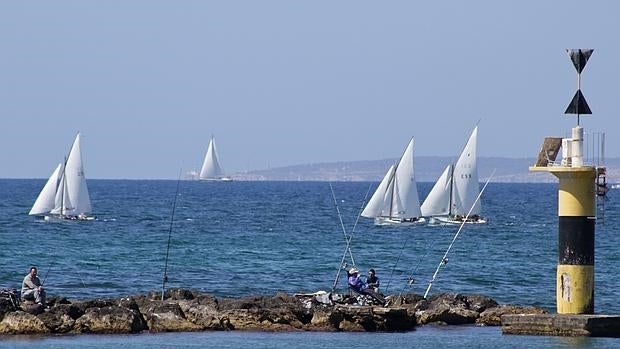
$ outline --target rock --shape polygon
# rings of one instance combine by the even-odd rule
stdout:
[[[23,311],[17,311],[6,314],[0,324],[0,334],[46,334],[50,332],[47,326],[38,318],[34,315]]]
[[[394,307],[400,307],[408,304],[412,304],[414,305],[423,300],[424,300],[423,296],[422,295],[414,294],[405,294],[399,297],[395,296],[389,296],[387,297],[388,303],[389,306]]]
[[[458,294],[442,294],[432,297],[428,300],[419,301],[416,307],[415,317],[418,324],[426,324],[436,322],[451,325],[474,324],[480,313],[470,309],[466,297]]]
[[[295,316],[291,311],[285,308],[271,309],[258,309],[234,309],[221,312],[222,316],[226,318],[232,329],[239,330],[251,330],[274,331],[291,331],[300,329],[304,326]]]
[[[480,325],[493,326],[501,326],[501,316],[507,314],[545,314],[548,312],[546,310],[541,308],[535,307],[526,307],[511,305],[500,305],[486,310],[480,314],[479,318],[476,320],[476,324]]]
[[[147,327],[151,332],[186,332],[203,330],[204,328],[187,320],[178,303],[157,301],[153,301],[145,308],[141,306],[142,313],[146,321]]]
[[[90,308],[102,308],[106,307],[115,306],[117,303],[117,301],[113,299],[97,299],[93,300],[90,300],[79,302],[72,303],[77,307],[84,313]]]
[[[14,311],[18,310],[19,304],[17,297],[14,290],[9,290],[4,289],[1,290],[0,303],[0,321],[6,313],[14,312]]]
[[[187,320],[207,330],[228,330],[232,329],[229,321],[224,319],[225,316],[220,315],[217,309],[217,302],[205,301],[207,299],[195,299],[190,301],[179,301],[179,305]]]
[[[305,324],[310,323],[312,316],[311,314],[298,299],[283,293],[279,293],[272,297],[263,296],[253,297],[248,297],[240,299],[223,299],[218,301],[218,309],[228,320],[233,329],[276,331],[288,331],[301,329]]]
[[[129,310],[135,315],[137,323],[134,327],[139,328],[142,330],[147,329],[147,324],[144,318],[136,301],[133,297],[126,297],[118,299],[117,303],[118,306]]]
[[[158,332],[215,330],[306,331],[336,331],[371,332],[407,331],[412,329],[418,324],[464,324],[499,325],[503,314],[545,313],[543,309],[533,307],[499,306],[493,299],[480,295],[440,294],[424,300],[421,295],[411,294],[390,298],[389,307],[364,306],[347,304],[347,296],[328,294],[328,301],[318,302],[315,298],[298,298],[282,293],[271,296],[257,296],[234,299],[219,299],[211,295],[183,289],[170,289],[165,293],[166,301],[161,301],[161,293],[153,292],[143,295],[113,299],[97,299],[72,303],[64,297],[48,297],[49,309],[29,302],[21,303],[26,311],[20,311],[10,303],[10,299],[0,299],[0,316],[5,315],[0,324],[0,333],[23,334],[68,333],[134,333],[146,330]]]
[[[51,313],[62,315],[66,315],[75,320],[84,314],[84,311],[79,307],[73,304],[56,304],[48,311]]]
[[[481,295],[466,295],[465,297],[469,308],[470,309],[479,313],[481,313],[487,309],[497,307],[498,303],[496,301],[489,297]]]
[[[377,324],[377,330],[382,331],[407,331],[413,329],[416,325],[415,315],[408,312],[406,308],[388,308],[377,307],[373,308],[374,320]]]
[[[339,327],[338,325],[339,330],[349,332],[364,332],[367,330],[359,323],[355,322],[344,319],[344,320],[340,322]]]
[[[100,308],[94,307],[88,308],[84,314],[75,321],[73,332],[84,333],[135,333],[145,330],[144,324],[139,315],[133,310],[114,305]]]
[[[322,307],[314,309],[313,315],[311,319],[309,329],[313,330],[334,331],[340,329],[339,324],[343,321],[344,317],[343,313],[337,309],[331,308]]]
[[[74,325],[76,321],[72,317],[65,313],[45,312],[37,316],[52,333],[67,333],[73,330]]]
[[[20,306],[23,311],[29,313],[33,315],[37,315],[43,313],[45,309],[43,305],[29,301],[23,301]]]
[[[54,296],[49,296],[51,297],[47,297],[46,302],[48,306],[52,307],[56,305],[63,304],[71,304],[71,302],[64,297]]]
[[[166,290],[164,294],[164,300],[168,299],[169,300],[190,300],[195,298],[195,296],[193,292],[189,290],[178,288],[173,288]]]
[[[344,317],[343,321],[340,323],[339,327],[342,331],[346,328],[352,330],[356,328],[360,328],[364,331],[372,332],[377,331],[377,324],[374,320],[374,314],[371,306],[339,306],[338,309],[343,313]],[[352,326],[349,322],[356,325]]]

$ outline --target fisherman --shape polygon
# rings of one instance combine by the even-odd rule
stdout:
[[[369,269],[367,279],[366,277],[366,282],[369,288],[373,289],[374,291],[379,292],[380,281],[376,274],[375,270],[373,268]]]
[[[30,272],[24,278],[22,285],[21,296],[22,300],[34,300],[37,304],[45,306],[45,298],[46,294],[42,284],[40,280],[37,275],[37,267],[31,265]]]
[[[356,292],[362,295],[367,295],[371,297],[377,301],[382,305],[384,305],[386,301],[385,298],[373,289],[369,287],[367,283],[359,276],[359,271],[355,266],[349,270],[348,285]]]

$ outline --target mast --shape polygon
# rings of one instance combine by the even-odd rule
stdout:
[[[392,216],[393,206],[394,192],[396,184],[396,172],[400,163],[400,159],[399,161],[394,168],[394,172],[391,175],[391,176],[390,182],[392,182],[392,184],[390,192],[390,202],[389,215],[388,215],[390,219],[394,216]]]
[[[454,169],[455,165],[451,163],[450,168],[450,186],[449,205],[449,209],[448,216],[451,216],[452,214],[453,199],[454,179]]]
[[[64,216],[65,214],[65,206],[64,202],[66,191],[66,174],[67,156],[65,156],[63,166],[63,171],[61,179],[62,188],[61,199],[61,205],[60,216]]]
[[[390,207],[389,216],[390,220],[393,216],[394,196],[394,194],[395,188],[397,184],[396,180],[397,176],[396,175],[398,171],[398,169],[402,162],[405,155],[406,154],[409,147],[413,141],[413,138],[411,138],[410,142],[408,142],[406,147],[398,161],[394,169],[391,180],[393,183],[390,194]]]

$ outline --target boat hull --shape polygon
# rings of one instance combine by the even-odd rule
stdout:
[[[220,178],[202,178],[198,179],[201,181],[214,182],[230,182],[234,180],[230,177],[222,177]]]
[[[487,220],[481,217],[475,219],[469,218],[466,220],[460,218],[449,216],[437,216],[429,218],[428,224],[447,225],[459,225],[464,223],[467,224],[486,224]]]
[[[406,218],[386,217],[375,217],[374,224],[379,226],[388,225],[416,225],[425,223],[426,219],[421,217],[419,218]]]
[[[55,215],[47,215],[42,218],[46,221],[92,221],[96,220],[96,216],[75,216]]]

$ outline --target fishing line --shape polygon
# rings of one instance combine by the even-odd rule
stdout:
[[[423,297],[425,300],[433,284],[442,265],[446,264],[448,260],[447,257],[451,249],[459,235],[462,229],[466,223],[477,202],[478,202],[480,198],[487,186],[489,182],[492,178],[496,170],[494,169],[479,194],[477,195],[476,199],[470,208],[467,214],[464,218],[459,228],[454,236],[452,241],[448,247],[446,251],[430,281]]]
[[[348,242],[349,241],[343,221],[342,217],[333,188],[333,187],[330,181],[329,185],[335,205],[337,212],[339,220],[343,233],[346,242]],[[351,251],[350,248],[349,244],[347,244],[347,248],[345,251],[345,255],[348,251],[350,256],[352,264],[355,265],[354,259]]]
[[[47,271],[43,280],[42,285],[45,285],[47,278],[55,262],[56,261],[52,261]]]
[[[83,288],[87,288],[82,276],[82,274],[81,274],[78,266],[76,265],[75,264],[76,271],[80,280],[82,283]]]
[[[164,299],[165,285],[168,280],[167,273],[168,261],[171,239],[173,225],[177,199],[179,191],[179,186],[181,178],[182,169],[181,168],[178,178],[177,182],[175,195],[173,200],[173,204],[170,223],[169,230],[167,246],[166,253],[165,261],[165,265],[162,284],[162,292],[161,296],[162,302]]]
[[[406,287],[412,285],[415,281],[414,276],[417,272],[421,263],[426,257],[430,251],[429,244],[430,246],[430,239],[426,244],[425,248],[426,252],[424,254],[418,261],[412,272],[408,278],[407,281],[401,290],[399,294],[398,298],[401,298],[402,294],[403,294]]]
[[[373,183],[370,183],[366,193],[363,200],[355,222],[352,229],[351,233],[347,238],[346,231],[345,233],[346,245],[341,261],[337,270],[336,276],[334,282],[332,286],[332,293],[337,286],[342,268],[345,267],[345,260],[347,252],[351,253],[351,252],[350,247],[351,241],[360,217],[366,202],[369,193]],[[330,182],[330,188],[332,192],[332,196],[334,197],[334,201],[336,201],[334,192]],[[352,255],[351,255],[352,264],[355,265]],[[340,212],[338,212],[340,218]],[[342,224],[342,219],[340,219],[340,220]],[[338,208],[337,203],[336,206]],[[344,224],[343,227],[344,230]]]
[[[426,251],[424,255],[419,259],[414,270],[402,290],[399,294],[399,299],[402,294],[407,284],[413,283],[413,275],[417,272],[418,268],[422,261],[429,253],[430,240],[426,245],[425,249]],[[397,265],[400,260],[406,246],[407,245],[412,234],[409,234],[406,240],[392,269],[385,291],[386,294],[387,292]]]

